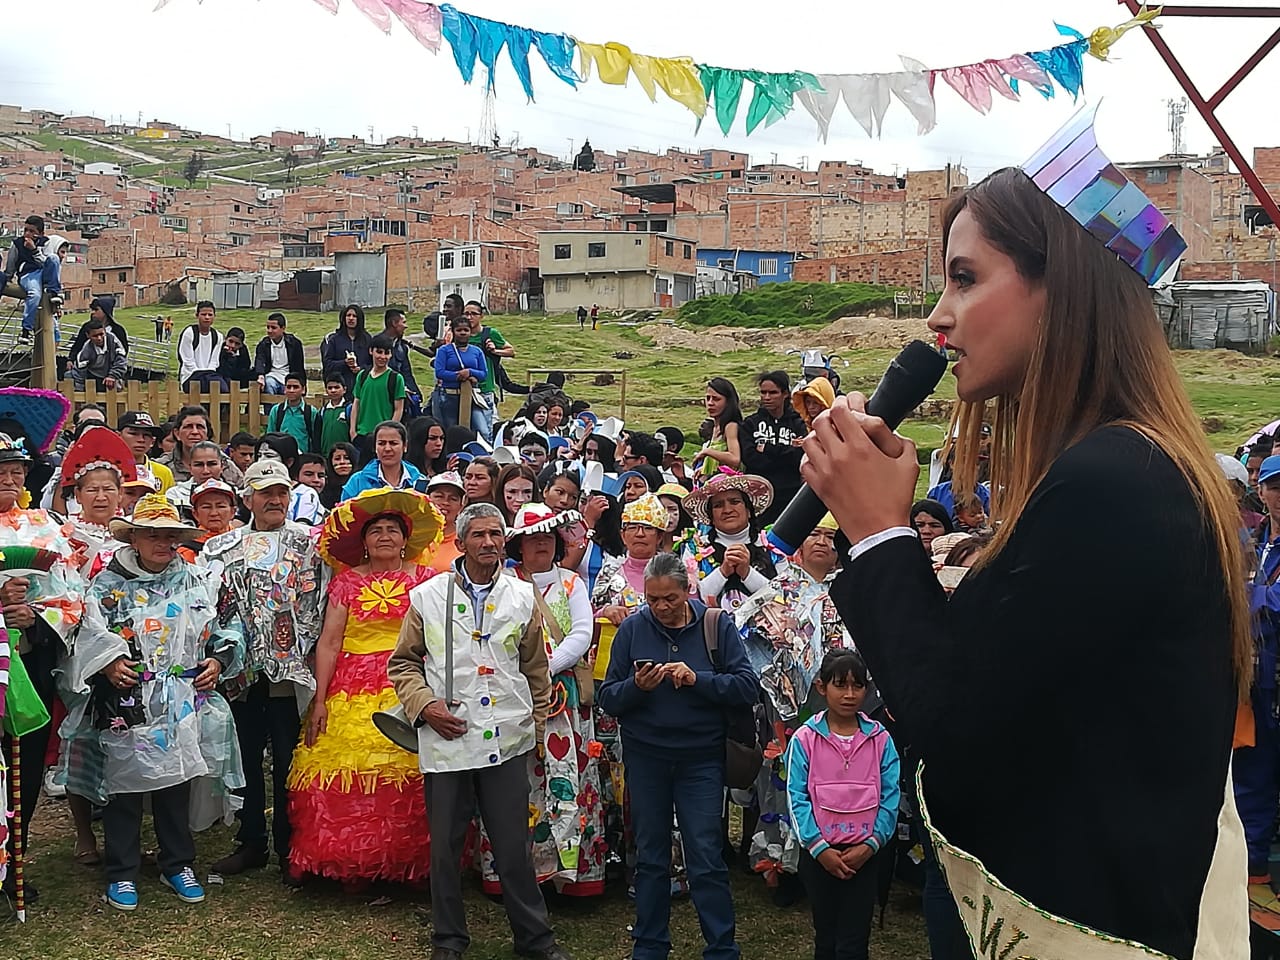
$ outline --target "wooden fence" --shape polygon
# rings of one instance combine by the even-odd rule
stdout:
[[[56,388],[72,401],[74,411],[89,402],[105,408],[108,425],[114,425],[124,411],[141,410],[148,412],[157,424],[162,424],[186,405],[204,406],[213,424],[215,442],[224,443],[241,430],[258,437],[265,432],[268,413],[273,406],[284,401],[284,396],[263,393],[254,381],[246,389],[234,384],[224,391],[216,382],[203,391],[193,384],[188,391],[181,390],[175,378],[164,381],[127,381],[122,390],[104,390],[87,380],[83,390],[75,390],[70,380],[61,381]],[[460,422],[469,423],[471,400],[470,384],[464,384],[460,407]],[[319,409],[328,401],[323,393],[307,396],[306,402]]]

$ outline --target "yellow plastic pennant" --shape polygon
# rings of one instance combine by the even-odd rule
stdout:
[[[1163,7],[1149,8],[1143,6],[1138,15],[1115,27],[1099,27],[1088,36],[1089,52],[1095,58],[1103,61],[1107,60],[1111,46],[1130,30],[1138,27],[1150,25],[1162,12]],[[1154,29],[1159,29],[1159,25],[1154,25]]]
[[[629,74],[633,74],[651,100],[656,102],[656,89],[661,88],[669,98],[683,105],[700,118],[706,114],[707,104],[700,77],[693,60],[689,58],[660,58],[636,53],[624,44],[613,42],[602,44],[588,43],[575,39],[580,55],[580,72],[584,80],[589,80],[593,63],[602,82],[615,85],[625,85]]]

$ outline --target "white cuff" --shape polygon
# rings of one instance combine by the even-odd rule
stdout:
[[[884,542],[900,537],[918,537],[918,533],[913,528],[904,526],[898,526],[881,531],[867,537],[850,547],[847,555],[850,562],[855,561],[858,557]]]

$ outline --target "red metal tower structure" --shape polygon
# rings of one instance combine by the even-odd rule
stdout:
[[[1143,30],[1156,50],[1165,62],[1204,121],[1236,167],[1273,224],[1280,228],[1280,207],[1264,186],[1253,169],[1216,115],[1216,110],[1235,89],[1280,42],[1280,25],[1216,92],[1206,98],[1199,90],[1159,32],[1153,26],[1143,26]],[[1160,19],[1177,17],[1227,19],[1267,19],[1280,20],[1280,7],[1245,6],[1235,7],[1211,6],[1166,6],[1161,9]],[[1143,5],[1137,0],[1117,0],[1121,5],[1127,7],[1133,16],[1137,16]]]

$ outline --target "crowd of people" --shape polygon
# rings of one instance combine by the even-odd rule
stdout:
[[[30,818],[40,787],[68,798],[76,829],[75,860],[102,870],[107,903],[124,911],[138,906],[142,795],[151,794],[162,882],[188,903],[203,899],[191,834],[236,819],[236,845],[206,867],[223,880],[274,862],[291,887],[321,876],[358,891],[377,881],[425,886],[431,892],[436,960],[460,956],[468,941],[458,863],[466,857],[508,912],[518,952],[559,958],[542,891],[592,898],[618,883],[636,900],[635,957],[666,956],[670,898],[691,896],[712,958],[737,957],[730,864],[762,876],[782,904],[809,890],[821,957],[852,932],[855,956],[865,956],[879,877],[892,871],[904,776],[883,705],[826,591],[840,563],[829,518],[788,558],[769,549],[762,533],[795,490],[805,422],[791,398],[834,396],[774,370],[757,377],[758,410],[744,418],[736,385],[719,377],[707,383],[705,440],[695,449],[674,425],[642,432],[571,399],[559,374],[534,387],[518,411],[486,433],[450,421],[450,396],[437,386],[430,403],[443,417],[407,414],[400,382],[387,390],[390,337],[367,338],[369,369],[362,368],[363,313],[344,310],[323,409],[304,404],[305,375],[287,369],[264,436],[239,433],[218,444],[205,408],[188,406],[164,424],[137,410],[108,425],[100,407],[84,406],[64,429],[37,438],[23,421],[0,426],[0,543],[31,539],[57,554],[53,565],[0,586],[5,622],[22,635],[22,660],[55,721],[20,738],[28,772],[19,815]],[[434,345],[436,374],[469,369],[483,396],[487,359],[471,357],[469,309],[461,303],[448,341]],[[275,346],[291,362],[284,318],[271,319],[260,355],[272,382]],[[726,791],[745,810],[741,845],[729,843]],[[68,401],[36,392],[21,399],[31,409]],[[746,769],[725,759],[731,743],[746,751]],[[964,566],[955,543],[937,566]],[[857,768],[856,797],[837,770]],[[748,734],[730,737],[744,713]]]

